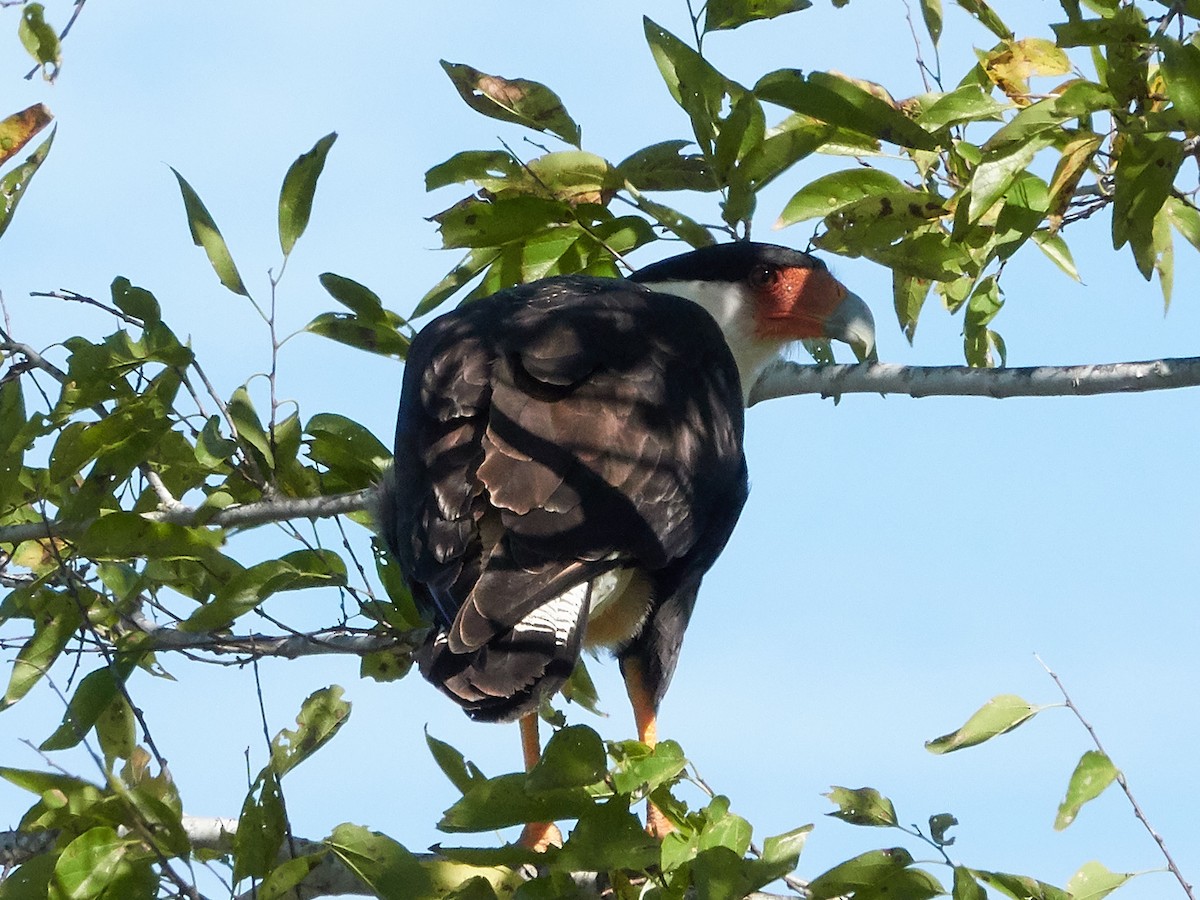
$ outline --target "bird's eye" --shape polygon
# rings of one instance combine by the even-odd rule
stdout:
[[[765,265],[761,265],[752,269],[749,276],[749,283],[754,287],[759,288],[771,285],[775,280],[778,271],[773,267]]]

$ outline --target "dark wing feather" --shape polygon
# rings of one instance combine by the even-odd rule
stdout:
[[[407,361],[384,532],[418,601],[438,626],[421,657],[422,672],[479,719],[508,719],[526,712],[567,677],[575,661],[588,605],[564,602],[564,593],[610,569],[636,566],[651,574],[656,595],[665,599],[703,575],[722,548],[745,499],[746,479],[742,447],[742,397],[735,364],[714,320],[694,303],[615,280],[568,276],[506,291],[436,319],[415,338]],[[561,630],[535,627],[546,610],[554,610]]]

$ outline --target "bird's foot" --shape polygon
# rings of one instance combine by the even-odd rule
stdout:
[[[551,847],[561,847],[563,843],[562,834],[554,823],[526,823],[519,840],[519,844],[539,853],[544,852]]]

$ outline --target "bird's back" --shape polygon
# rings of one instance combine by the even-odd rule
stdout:
[[[574,666],[588,616],[605,590],[623,592],[635,582],[645,594],[645,612],[630,628],[646,628],[657,606],[683,590],[689,615],[698,581],[722,549],[746,497],[746,473],[742,447],[742,397],[736,366],[717,325],[697,304],[623,281],[571,276],[508,290],[462,307],[432,322],[414,339],[405,369],[394,466],[384,504],[383,531],[418,602],[437,627],[420,656],[422,672],[477,719],[508,720],[528,712],[563,683]],[[639,635],[617,635],[618,651]]]

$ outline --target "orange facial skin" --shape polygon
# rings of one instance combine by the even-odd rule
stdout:
[[[847,294],[847,289],[823,267],[802,268],[796,267],[773,268],[764,266],[762,270],[751,275],[751,284],[757,295],[755,336],[761,339],[788,340],[826,337],[825,323]]]

